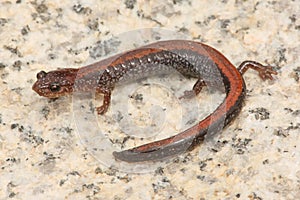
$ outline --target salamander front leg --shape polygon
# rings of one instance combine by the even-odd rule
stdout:
[[[103,105],[99,107],[96,108],[98,114],[101,115],[102,115],[107,112],[109,106],[111,101],[111,91],[109,90],[104,90],[106,91],[102,91],[100,92],[104,95],[103,100]]]
[[[200,77],[194,85],[192,90],[188,90],[184,91],[184,94],[180,97],[178,98],[181,99],[191,99],[193,97],[197,96],[200,92],[202,90],[203,86],[206,86],[206,84],[202,78],[201,79]]]

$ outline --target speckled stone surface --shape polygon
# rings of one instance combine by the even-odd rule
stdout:
[[[2,0],[0,4],[0,142],[0,199],[191,199],[299,199],[300,195],[300,33],[300,1],[270,1],[248,0],[198,1],[194,0],[152,1],[125,0],[121,1],[56,1],[48,1]],[[108,168],[95,159],[80,142],[72,113],[72,97],[65,97],[52,101],[38,96],[31,88],[36,78],[36,73],[42,70],[48,71],[62,67],[80,67],[98,60],[108,52],[95,51],[103,39],[131,30],[152,27],[166,28],[172,31],[185,34],[188,38],[204,42],[216,48],[236,65],[247,59],[255,60],[275,66],[279,74],[273,82],[262,82],[254,71],[249,71],[244,75],[247,86],[247,96],[245,104],[238,118],[218,136],[215,142],[207,142],[190,152],[180,156],[171,164],[157,168],[154,172],[142,174],[125,173]]]

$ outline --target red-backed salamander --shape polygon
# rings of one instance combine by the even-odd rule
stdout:
[[[254,61],[243,61],[237,69],[220,52],[213,48],[200,42],[181,40],[169,40],[156,42],[130,51],[116,55],[93,64],[78,69],[70,68],[60,69],[48,72],[42,71],[37,74],[37,80],[32,87],[39,95],[51,98],[56,98],[65,95],[70,94],[74,91],[95,91],[104,95],[103,100],[103,105],[97,108],[98,114],[104,114],[107,110],[109,106],[111,98],[111,93],[117,83],[128,80],[133,80],[150,75],[165,73],[175,70],[188,77],[197,78],[197,81],[191,91],[186,91],[183,96],[185,98],[190,98],[192,93],[197,94],[200,92],[203,86],[209,86],[225,91],[226,97],[216,110],[211,113],[207,117],[190,128],[182,132],[168,138],[146,144],[130,149],[113,153],[114,157],[118,160],[129,162],[137,162],[161,160],[171,156],[179,154],[192,149],[203,140],[206,134],[218,132],[222,129],[235,118],[241,109],[243,101],[245,97],[246,87],[242,75],[250,68],[258,71],[261,79],[273,79],[272,75],[278,74],[271,66],[266,66]]]

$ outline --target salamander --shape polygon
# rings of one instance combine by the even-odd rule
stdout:
[[[118,54],[90,65],[79,68],[64,68],[48,72],[40,71],[37,75],[37,79],[32,88],[36,93],[42,96],[50,98],[55,98],[73,93],[75,91],[94,91],[99,94],[103,94],[103,102],[102,106],[96,108],[98,114],[105,114],[109,107],[111,100],[111,95],[114,88],[119,84],[128,81],[133,81],[146,76],[172,72],[174,70],[187,77],[192,77],[198,79],[190,91],[185,91],[181,98],[189,98],[200,93],[201,89],[205,86],[216,88],[225,91],[226,96],[222,103],[213,112],[193,126],[184,131],[167,138],[118,152],[113,152],[115,159],[131,163],[138,162],[162,160],[169,157],[180,154],[188,150],[192,150],[196,145],[202,141],[207,133],[214,133],[219,132],[237,116],[242,107],[246,92],[246,87],[242,75],[250,68],[258,71],[259,75],[262,80],[271,79],[278,73],[270,66],[266,66],[254,61],[247,60],[242,62],[237,69],[227,58],[214,48],[200,42],[184,40],[169,40],[167,41],[161,41],[146,45],[142,47]]]

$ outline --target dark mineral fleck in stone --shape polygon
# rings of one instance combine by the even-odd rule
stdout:
[[[126,8],[131,9],[133,9],[135,4],[136,4],[136,0],[125,0],[125,2]]]
[[[29,26],[28,25],[24,27],[21,29],[21,34],[23,35],[27,35],[30,30]]]

